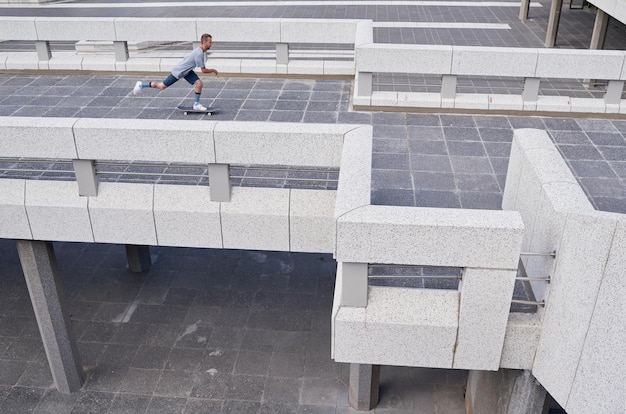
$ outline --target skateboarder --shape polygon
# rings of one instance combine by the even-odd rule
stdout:
[[[172,69],[172,71],[163,82],[145,82],[137,81],[133,91],[136,96],[142,88],[156,88],[162,90],[177,82],[180,78],[184,78],[188,83],[194,86],[195,96],[193,110],[204,111],[208,109],[199,102],[203,86],[203,83],[194,71],[195,67],[200,67],[203,73],[213,73],[218,76],[218,71],[215,69],[209,69],[205,68],[204,56],[206,51],[212,46],[212,35],[204,33],[201,37],[201,45],[196,48]]]

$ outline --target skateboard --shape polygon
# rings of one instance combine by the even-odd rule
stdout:
[[[206,114],[209,116],[214,112],[215,112],[219,109],[215,107],[209,107],[205,110],[194,110],[192,106],[182,106],[182,105],[177,107],[178,110],[182,111],[184,115],[187,115],[191,113],[195,113]]]

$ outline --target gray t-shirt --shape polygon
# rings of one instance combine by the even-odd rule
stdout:
[[[204,51],[199,47],[197,47],[188,55],[172,69],[172,75],[178,79],[185,77],[188,73],[197,67],[205,67],[204,56]]]

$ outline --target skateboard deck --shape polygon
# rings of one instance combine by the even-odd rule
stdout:
[[[205,110],[194,110],[192,106],[182,106],[182,105],[177,107],[178,110],[182,111],[184,115],[187,115],[191,113],[198,113],[210,115],[218,110],[216,107],[209,107]]]

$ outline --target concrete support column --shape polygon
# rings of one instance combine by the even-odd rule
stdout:
[[[62,284],[58,272],[54,250],[51,242],[18,240],[17,248],[39,329],[43,342],[50,368],[57,390],[61,393],[70,393],[80,389],[85,378],[75,338],[72,332],[69,314]]]
[[[530,0],[522,0],[521,2],[519,15],[519,19],[522,20],[527,20],[529,15]]]
[[[466,389],[465,401],[467,414],[542,414],[546,402],[546,391],[536,380],[529,370],[517,370],[501,369],[497,371],[470,371]]]
[[[339,262],[338,267],[338,271],[341,275],[342,285],[342,294],[340,300],[342,306],[351,307],[366,307],[368,300],[368,263],[359,263]]]
[[[128,46],[126,41],[114,41],[113,44],[115,57],[115,61],[118,62],[125,62],[127,61],[129,56],[128,51]]]
[[[373,88],[373,74],[369,72],[357,72],[358,79],[356,95],[359,96],[364,96],[371,97]]]
[[[357,410],[367,411],[373,409],[377,406],[379,397],[380,365],[358,364],[353,364],[350,364],[349,393],[349,402],[352,407]]]
[[[276,63],[279,64],[288,64],[289,58],[289,44],[287,43],[277,43],[276,46]]]
[[[97,196],[98,182],[95,167],[95,160],[73,160],[73,165],[78,186],[79,192],[79,196]]]
[[[604,47],[610,16],[602,10],[598,8],[596,13],[596,17],[594,23],[590,45],[589,49],[604,49]]]
[[[456,94],[457,80],[457,75],[442,75],[441,98],[444,99],[455,99]]]
[[[137,245],[125,245],[129,270],[134,273],[140,273],[146,271],[150,269],[151,265],[150,251],[149,246]]]
[[[524,88],[522,94],[522,99],[524,104],[531,103],[536,103],[538,99],[540,84],[540,78],[526,78],[525,81]]]
[[[555,47],[560,17],[563,0],[552,0],[550,11],[545,43],[544,43],[546,47]]]
[[[626,81],[620,80],[612,80],[608,83],[604,99],[605,103],[608,104],[618,105],[620,104],[625,82]]]
[[[38,56],[38,60],[41,61],[49,61],[51,58],[51,53],[49,43],[48,41],[36,41],[35,43],[36,51]]]
[[[208,167],[210,200],[216,202],[230,202],[231,194],[231,188],[229,168],[229,164],[210,164]]]

